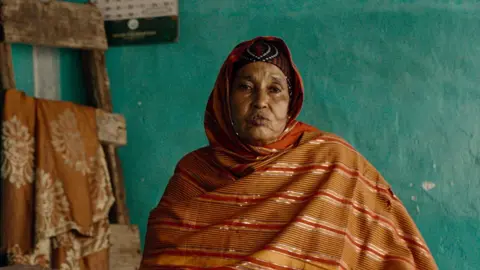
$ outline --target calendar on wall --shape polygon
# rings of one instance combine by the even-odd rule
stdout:
[[[167,42],[176,42],[178,39],[179,26],[178,15],[178,0],[90,0],[90,2],[96,5],[103,14],[105,22],[105,28],[109,45],[113,46],[135,44],[145,44]]]

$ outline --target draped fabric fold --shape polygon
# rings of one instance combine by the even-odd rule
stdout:
[[[38,265],[55,269],[100,269],[108,270],[109,225],[108,212],[114,201],[108,170],[103,151],[97,137],[95,109],[66,102],[37,99],[26,96],[22,91],[8,90],[4,94],[4,104],[2,122],[1,178],[2,182],[1,211],[1,244],[2,252],[8,255],[8,264]]]
[[[243,144],[234,132],[230,118],[229,89],[232,78],[232,67],[246,47],[260,39],[273,42],[292,60],[284,41],[274,37],[260,37],[238,45],[227,58],[221,69],[208,103],[205,115],[205,128],[210,145],[190,153],[181,159],[157,207],[150,212],[141,269],[398,269],[437,269],[435,262],[419,231],[403,205],[377,170],[347,142],[338,136],[320,131],[313,127],[295,120],[300,111],[303,99],[303,84],[296,67],[291,63],[295,73],[291,103],[291,119],[279,140],[269,145],[258,147]]]

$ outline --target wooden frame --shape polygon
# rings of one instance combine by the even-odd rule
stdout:
[[[10,44],[4,43],[0,43],[0,82],[4,90],[5,89],[11,89],[16,87],[15,84],[13,67],[12,60],[12,53]]]
[[[10,43],[24,43],[36,45],[82,49],[83,71],[90,103],[97,108],[96,115],[98,137],[103,146],[115,197],[115,202],[110,212],[111,229],[112,231],[109,263],[111,269],[137,269],[141,259],[139,233],[137,226],[131,225],[126,203],[123,174],[116,146],[126,145],[126,125],[124,117],[113,112],[108,75],[106,69],[104,52],[107,48],[107,44],[103,19],[100,12],[93,4],[77,4],[52,0],[2,0],[0,14],[2,20],[3,42],[0,42],[0,84],[3,89],[15,89],[15,84]]]
[[[95,50],[83,51],[82,56],[83,70],[87,88],[90,97],[89,99],[93,104],[94,106],[107,112],[112,112],[113,108],[111,98],[110,89],[110,85],[105,63],[105,55],[103,51]],[[117,151],[114,145],[109,144],[104,146],[104,150],[109,168],[110,175],[115,195],[116,202],[113,207],[115,214],[113,218],[113,222],[120,224],[130,224],[130,220],[126,203],[126,198],[124,186],[123,173],[121,167],[120,160],[118,156]]]
[[[48,0],[44,1],[38,0],[2,0],[1,16],[2,20],[3,41],[9,43],[22,43],[55,47],[62,47],[82,49],[95,49],[106,50],[108,46],[105,33],[103,17],[99,9],[93,5],[87,4],[81,4]]]
[[[11,266],[5,267],[0,267],[0,270],[45,270],[45,268],[39,266],[21,265],[15,265]]]
[[[141,255],[139,233],[138,227],[130,225],[123,225],[111,224],[111,235],[115,237],[110,237],[111,244],[110,253],[114,256],[110,256],[109,261],[111,269],[120,270],[131,270],[136,269],[140,265],[142,256]],[[131,267],[136,265],[137,267]]]
[[[126,145],[127,140],[126,135],[126,124],[125,119],[121,114],[108,113],[100,109],[97,109],[96,112],[97,134],[99,141],[104,144],[118,146]]]
[[[2,21],[3,41],[0,45],[0,82],[3,89],[15,89],[15,84],[10,43],[20,43],[77,49],[83,49],[84,72],[91,103],[102,111],[97,111],[97,120],[103,124],[98,125],[99,138],[104,144],[105,153],[115,195],[115,203],[111,212],[111,222],[121,224],[130,224],[126,203],[122,171],[115,146],[126,144],[126,138],[125,119],[121,116],[112,114],[112,107],[108,76],[106,72],[104,50],[108,48],[105,34],[103,18],[100,11],[96,6],[89,4],[80,4],[51,0],[2,0],[0,14]]]

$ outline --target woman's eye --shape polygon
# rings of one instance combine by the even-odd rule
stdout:
[[[283,90],[281,88],[275,87],[271,87],[270,90],[272,93],[279,93]]]
[[[245,84],[241,84],[237,87],[240,89],[245,90],[250,90],[252,87],[249,85]]]

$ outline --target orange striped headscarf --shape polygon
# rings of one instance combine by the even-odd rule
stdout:
[[[351,146],[338,136],[326,133],[294,120],[300,111],[303,99],[303,85],[295,65],[291,64],[294,71],[291,119],[279,141],[263,147],[253,147],[242,143],[237,137],[231,124],[229,102],[229,87],[232,76],[232,67],[246,48],[256,41],[262,39],[272,42],[287,55],[291,63],[291,56],[284,42],[277,38],[265,37],[251,40],[238,45],[228,57],[221,70],[209,100],[205,118],[205,129],[211,145],[187,154],[178,164],[158,206],[152,210],[149,218],[141,269],[367,269],[371,270],[390,269],[438,269],[420,233],[403,205],[377,170]]]
[[[230,101],[229,102],[230,88],[234,74],[234,68],[235,64],[243,60],[242,55],[251,45],[259,41],[265,41],[273,44],[288,60],[294,74],[291,79],[292,88],[292,92],[290,104],[290,114],[291,118],[287,125],[286,131],[281,139],[270,145],[264,146],[264,148],[271,149],[285,149],[293,143],[303,131],[313,129],[305,124],[300,124],[295,120],[302,108],[304,94],[302,78],[292,60],[290,52],[287,46],[281,39],[274,37],[256,37],[258,38],[243,42],[235,47],[226,60],[221,69],[214,87],[209,99],[205,116],[205,128],[209,142],[212,147],[221,147],[228,151],[242,155],[244,157],[256,157],[265,153],[242,143],[235,133],[231,124]]]

